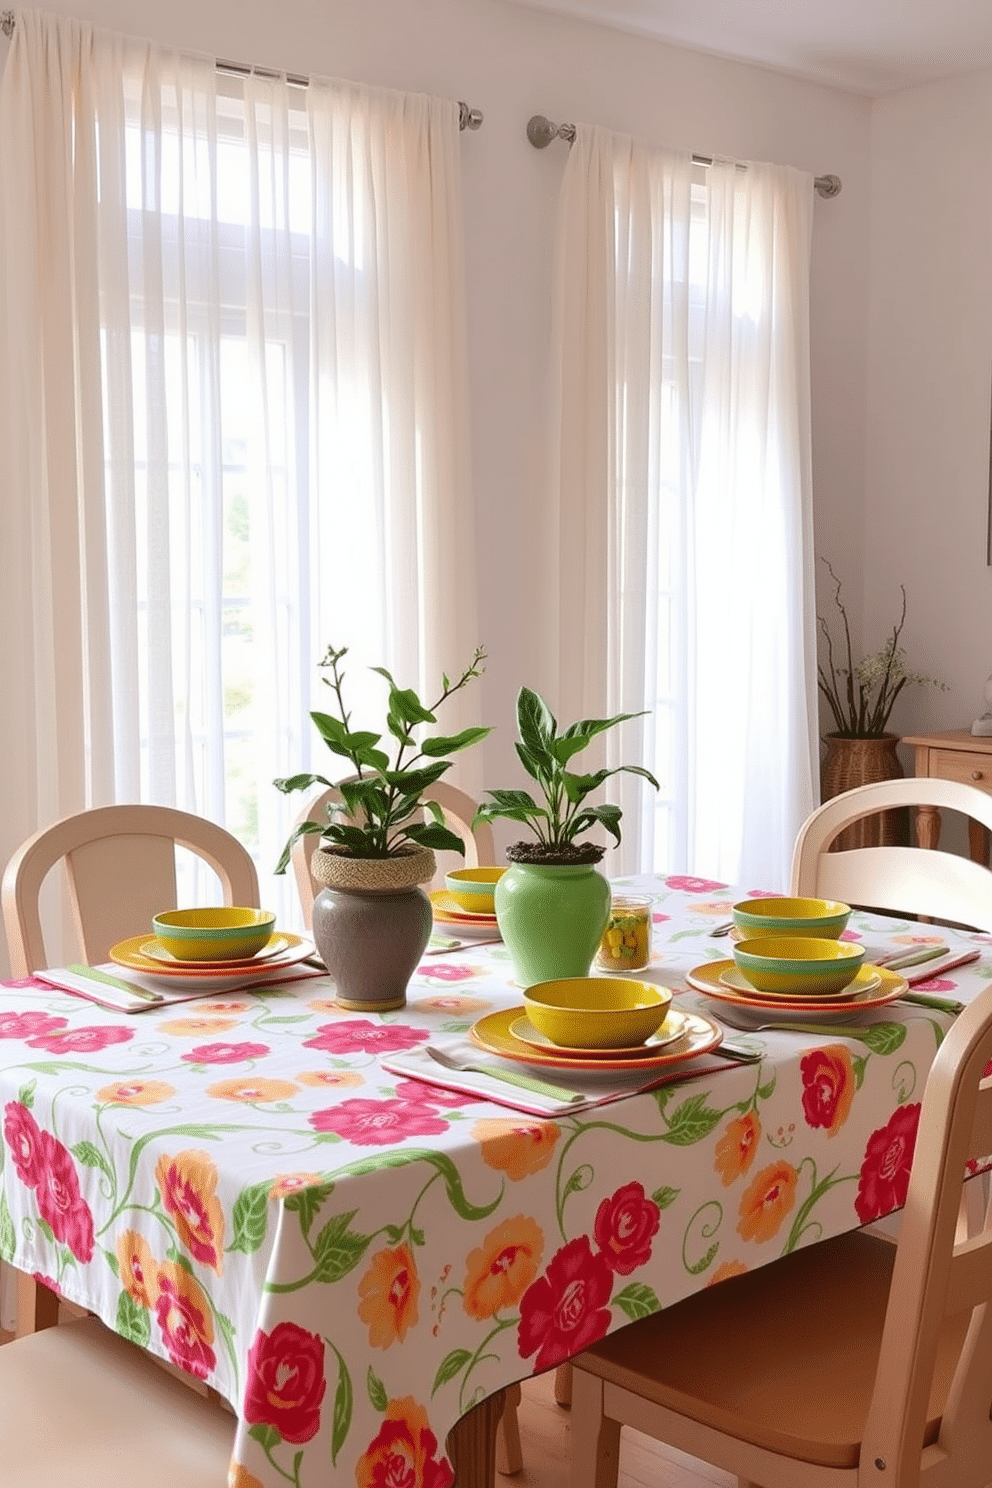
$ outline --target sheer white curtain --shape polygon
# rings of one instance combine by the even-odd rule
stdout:
[[[176,804],[224,823],[257,854],[265,899],[292,913],[270,872],[300,801],[275,792],[274,777],[333,765],[307,715],[327,703],[316,667],[328,644],[346,645],[356,724],[382,725],[384,684],[365,669],[379,663],[430,697],[468,661],[477,640],[467,428],[457,103],[314,79],[306,89],[275,79],[224,77],[211,61],[97,31],[75,19],[19,13],[0,98],[0,291],[5,299],[0,371],[0,428],[5,465],[0,600],[4,638],[2,861],[35,826],[95,803],[140,799]],[[452,729],[478,720],[471,688],[445,718]]]
[[[656,869],[784,890],[796,831],[814,803],[816,688],[809,423],[808,287],[813,178],[788,168],[720,160],[704,171],[688,156],[580,125],[565,170],[558,223],[555,314],[554,498],[560,560],[555,600],[560,617],[559,708],[566,719],[647,709],[646,717],[604,737],[605,763],[647,763],[663,784],[658,796],[635,777],[614,777],[611,796],[624,808],[622,847],[611,855],[614,873]]]

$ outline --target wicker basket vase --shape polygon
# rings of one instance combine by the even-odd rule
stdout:
[[[902,777],[904,773],[896,751],[898,736],[887,733],[873,738],[851,738],[829,733],[826,737],[826,754],[821,767],[821,799],[825,801],[848,790],[873,782]],[[830,851],[843,851],[862,847],[908,845],[910,840],[908,808],[872,814],[846,829],[831,844]]]
[[[433,879],[436,865],[433,851],[421,848],[386,859],[353,859],[323,848],[315,851],[310,869],[315,880],[324,885],[313,903],[312,933],[317,949],[335,983],[337,1004],[348,1010],[382,1012],[405,1006],[407,984],[427,945],[433,922],[431,901],[419,886]]]

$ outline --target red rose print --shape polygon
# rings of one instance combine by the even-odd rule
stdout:
[[[315,1112],[309,1118],[310,1125],[317,1131],[334,1132],[356,1145],[386,1145],[408,1136],[422,1136],[440,1134],[447,1129],[448,1121],[439,1116],[434,1108],[423,1104],[417,1105],[407,1101],[352,1098],[334,1107]]]
[[[638,1182],[632,1182],[618,1189],[612,1196],[601,1203],[596,1215],[594,1230],[595,1240],[611,1269],[618,1274],[628,1275],[651,1258],[651,1242],[659,1227],[660,1213],[657,1204],[645,1197],[643,1186]]]
[[[607,1333],[611,1316],[607,1304],[611,1295],[613,1275],[605,1256],[592,1251],[588,1237],[581,1236],[562,1247],[551,1260],[544,1275],[530,1286],[521,1299],[517,1349],[524,1359],[537,1350],[534,1371],[539,1372],[560,1363]]]
[[[38,1212],[50,1227],[56,1239],[64,1243],[80,1261],[90,1262],[94,1247],[94,1228],[90,1209],[81,1196],[74,1162],[68,1150],[45,1130],[40,1135],[43,1171],[37,1186]]]
[[[875,1131],[869,1139],[861,1169],[855,1208],[861,1222],[866,1224],[902,1206],[906,1199],[920,1113],[920,1104],[897,1107],[886,1126]]]
[[[267,1055],[270,1051],[269,1046],[246,1041],[239,1043],[228,1043],[220,1042],[197,1046],[181,1056],[184,1061],[196,1064],[227,1064],[247,1061]]]
[[[377,1024],[365,1018],[322,1025],[314,1037],[304,1041],[304,1046],[335,1053],[365,1052],[374,1055],[397,1052],[408,1049],[426,1041],[430,1036],[428,1031],[407,1026]]]
[[[280,1322],[269,1335],[259,1330],[249,1352],[248,1374],[243,1415],[249,1423],[273,1426],[284,1440],[295,1443],[308,1442],[318,1431],[321,1403],[325,1394],[324,1361],[324,1344],[319,1334],[308,1332],[293,1323]]]
[[[429,1426],[426,1411],[412,1396],[388,1401],[380,1430],[357,1463],[355,1473],[357,1488],[450,1488],[455,1477],[447,1458],[437,1459],[438,1441]]]
[[[450,1090],[423,1084],[413,1080],[399,1080],[395,1088],[397,1098],[418,1105],[428,1104],[444,1108],[458,1108],[466,1104],[477,1103],[484,1098],[470,1092]]]
[[[11,1151],[17,1173],[23,1183],[32,1188],[36,1187],[43,1175],[43,1160],[41,1144],[41,1131],[27,1107],[21,1102],[9,1102],[5,1108],[4,1123],[4,1137]]]
[[[133,1030],[120,1025],[112,1026],[87,1026],[64,1029],[31,1037],[27,1041],[31,1047],[40,1048],[55,1054],[75,1053],[80,1054],[90,1054],[111,1046],[132,1040],[135,1036]]]
[[[9,1011],[0,1013],[0,1039],[27,1039],[38,1035],[50,1033],[65,1026],[68,1021],[65,1017],[51,1015],[38,1011],[19,1013]]]
[[[672,889],[694,893],[703,893],[721,889],[727,886],[720,882],[686,875],[673,875],[665,879],[666,886]]]
[[[842,1044],[815,1049],[802,1059],[800,1068],[803,1082],[802,1106],[807,1124],[812,1128],[825,1128],[830,1138],[834,1136],[847,1118],[854,1095],[856,1081],[850,1054]]]

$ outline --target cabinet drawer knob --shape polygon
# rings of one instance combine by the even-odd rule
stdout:
[[[971,773],[971,777],[974,781],[978,781],[983,779],[983,771],[975,769]]]

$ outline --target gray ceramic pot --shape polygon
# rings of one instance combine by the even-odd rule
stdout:
[[[323,849],[315,852],[311,868],[314,879],[324,885],[314,900],[312,930],[316,947],[335,984],[337,1003],[348,1010],[382,1012],[405,1006],[407,984],[424,951],[433,926],[431,901],[419,885],[434,878],[435,860],[432,851],[423,848],[391,859],[351,859]]]

